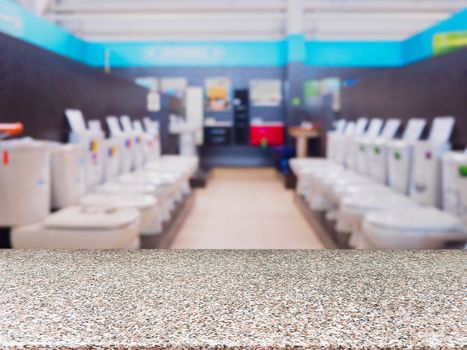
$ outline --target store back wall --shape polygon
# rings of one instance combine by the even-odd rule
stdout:
[[[219,77],[226,77],[231,79],[232,89],[248,89],[251,80],[260,79],[273,79],[284,80],[285,71],[283,67],[134,67],[130,68],[118,68],[114,70],[114,73],[129,79],[134,79],[140,77],[155,77],[159,78],[178,77],[186,78],[189,86],[199,86],[204,87],[206,78]],[[250,112],[251,118],[260,117],[264,120],[269,121],[285,121],[285,111],[284,106],[276,107],[256,107],[252,106]],[[227,111],[225,112],[206,112],[206,117],[212,117],[222,121],[233,121],[233,111]]]
[[[412,117],[422,117],[431,120],[437,116],[451,115],[456,117],[456,125],[453,137],[454,148],[461,149],[467,146],[467,48],[444,56],[435,57],[404,67],[371,75],[363,79],[353,86],[342,89],[342,98],[343,116],[350,119],[355,119],[362,116],[389,118],[394,117],[406,120]]]
[[[69,108],[80,108],[87,117],[104,120],[106,116],[127,114],[133,116],[141,117],[147,114],[146,107],[147,90],[119,77],[108,74],[38,47],[2,34],[0,34],[0,122],[23,122],[25,126],[25,135],[47,140],[65,141],[68,127],[64,115],[64,109]]]

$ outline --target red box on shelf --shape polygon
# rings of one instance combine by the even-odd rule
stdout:
[[[250,145],[255,146],[280,146],[284,144],[284,125],[281,123],[270,123],[265,123],[251,124],[250,129]]]

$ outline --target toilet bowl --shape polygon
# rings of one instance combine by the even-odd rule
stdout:
[[[15,227],[11,230],[11,241],[13,248],[30,249],[46,248],[51,249],[123,249],[134,248],[139,236],[140,223],[139,219],[140,215],[137,209],[126,209],[76,206],[63,209],[49,216],[42,222],[30,225]]]
[[[326,201],[322,194],[320,179],[341,174],[345,171],[341,165],[330,164],[325,166],[308,168],[301,173],[297,187],[297,192],[303,196],[309,204],[312,210],[322,211],[328,208]]]
[[[103,184],[95,189],[95,193],[114,196],[117,195],[148,195],[157,199],[161,212],[159,216],[158,216],[162,222],[168,222],[172,218],[173,210],[173,205],[170,201],[167,191],[162,188],[148,182],[132,183],[118,182],[114,181]]]
[[[361,247],[387,249],[435,249],[442,248],[448,241],[463,241],[467,240],[467,234],[464,224],[459,218],[434,208],[415,208],[417,209],[383,211],[366,214],[362,229],[364,241]]]
[[[162,205],[168,205],[171,211],[175,208],[176,203],[180,201],[183,197],[182,188],[182,184],[170,174],[155,174],[143,171],[138,171],[136,172],[122,175],[117,179],[117,183],[124,185],[143,185],[147,184],[156,186],[158,197]]]
[[[137,209],[140,213],[140,227],[139,232],[143,235],[156,235],[162,233],[162,225],[161,210],[154,196],[141,194],[99,194],[95,193],[86,195],[80,199],[79,204],[84,207],[124,208],[132,208]]]
[[[190,181],[188,177],[180,173],[172,172],[168,173],[165,173],[166,183],[162,182],[161,186],[169,186],[172,190],[171,192],[176,203],[181,202],[185,196],[190,194],[191,190]],[[155,173],[151,171],[143,170],[142,173],[149,175],[142,175],[145,176],[159,178],[161,175],[160,171]]]
[[[338,213],[339,223],[342,227],[346,227],[351,233],[351,237],[349,243],[352,247],[361,248],[360,241],[362,237],[362,224],[366,214],[376,211],[385,211],[395,209],[410,209],[418,207],[418,204],[409,198],[400,194],[382,191],[384,192],[374,193],[364,195],[358,194],[345,197],[342,201]]]
[[[331,216],[332,219],[336,220],[336,230],[341,233],[352,234],[352,229],[346,222],[341,213],[341,209],[343,205],[343,200],[351,198],[358,198],[368,194],[375,195],[393,195],[394,193],[390,188],[374,182],[368,182],[359,184],[347,185],[341,187],[337,186],[333,187],[331,191],[329,192],[328,197],[333,204],[335,209],[334,213],[328,213],[327,216]]]

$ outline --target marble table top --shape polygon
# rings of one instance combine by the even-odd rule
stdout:
[[[293,349],[467,349],[467,251],[294,251],[161,250],[119,251],[24,251],[0,250],[0,349]]]

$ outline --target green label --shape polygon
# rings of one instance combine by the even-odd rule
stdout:
[[[467,177],[467,165],[461,165],[460,167],[459,165],[458,172],[461,177]]]
[[[381,149],[379,147],[375,147],[374,150],[375,154],[379,155],[381,153]]]
[[[463,31],[459,32],[455,32],[435,34],[433,38],[433,51],[434,55],[443,55],[464,47],[467,47],[467,31]]]
[[[397,152],[394,152],[394,157],[396,160],[400,160],[401,158],[401,153],[399,151],[395,151]]]
[[[301,99],[298,97],[294,97],[292,100],[292,105],[295,106],[300,106],[301,104]]]

